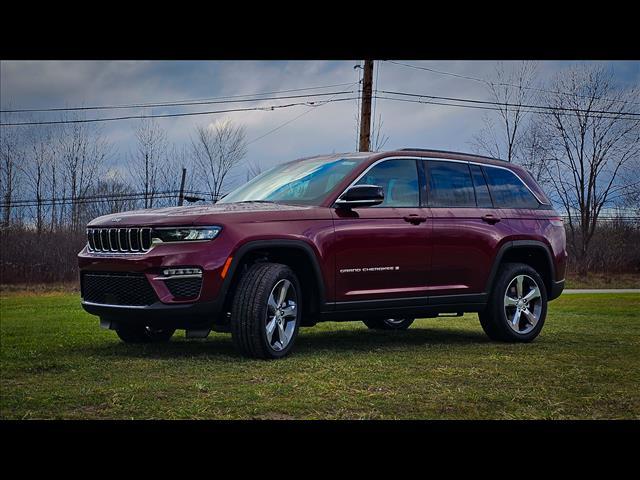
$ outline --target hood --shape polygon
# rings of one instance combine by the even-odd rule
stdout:
[[[100,226],[104,227],[133,226],[174,226],[203,225],[227,221],[233,218],[258,220],[262,218],[266,221],[288,215],[294,212],[307,213],[318,208],[314,207],[290,205],[258,202],[248,202],[244,203],[236,203],[174,207],[150,209],[144,209],[101,216],[89,222],[88,226],[93,227]]]

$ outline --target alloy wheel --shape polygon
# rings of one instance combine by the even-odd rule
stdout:
[[[542,310],[542,299],[539,286],[529,275],[517,275],[508,285],[504,297],[504,310],[509,327],[518,334],[526,334],[533,330],[539,321]]]
[[[273,288],[268,298],[267,309],[267,316],[265,324],[265,328],[267,341],[273,350],[278,351],[285,349],[292,339],[295,330],[298,317],[297,300],[297,294],[294,286],[288,279],[281,279]]]

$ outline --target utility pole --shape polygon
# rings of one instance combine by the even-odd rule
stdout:
[[[361,119],[360,126],[359,147],[359,151],[370,151],[370,138],[371,116],[372,87],[373,79],[373,60],[365,60],[364,64],[364,68],[362,92]]]
[[[182,175],[180,189],[179,193],[178,206],[182,206],[183,205],[184,195],[184,190],[186,174],[186,168],[182,167]]]

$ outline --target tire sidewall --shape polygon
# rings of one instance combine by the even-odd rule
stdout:
[[[395,324],[391,324],[386,321],[386,319],[378,319],[368,319],[363,321],[367,327],[371,329],[382,330],[405,330],[409,328],[415,319],[413,318],[403,318],[401,323]]]
[[[293,271],[289,267],[284,267],[278,274],[266,292],[262,299],[262,307],[260,310],[260,327],[259,329],[261,342],[265,350],[271,358],[281,358],[286,356],[294,346],[298,333],[301,321],[302,301],[302,294],[299,282]],[[267,313],[267,304],[270,293],[277,283],[284,279],[289,280],[295,289],[296,297],[296,321],[292,336],[287,346],[283,349],[279,351],[272,348],[267,339],[265,325]]]
[[[544,325],[546,318],[548,303],[548,298],[544,282],[540,275],[530,266],[523,264],[511,264],[501,274],[494,290],[493,295],[493,315],[497,320],[496,325],[502,334],[507,340],[519,342],[530,342],[538,336]],[[509,325],[504,306],[504,298],[505,292],[508,286],[517,275],[526,275],[532,278],[537,284],[540,291],[542,304],[539,319],[535,327],[529,332],[525,334],[516,333]]]
[[[382,323],[385,327],[386,329],[391,330],[405,330],[409,328],[415,319],[411,318],[402,318],[400,323],[388,323],[386,319],[382,321]]]

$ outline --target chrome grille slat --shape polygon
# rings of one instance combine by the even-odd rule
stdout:
[[[93,229],[93,231],[92,231],[94,239],[94,243],[96,247],[96,251],[100,251],[102,248],[100,236],[99,229]]]
[[[109,240],[108,229],[99,229],[102,249],[103,253],[109,251]]]
[[[130,231],[129,232],[130,250],[133,252],[137,252],[141,249],[137,248],[139,247],[138,234],[139,229],[137,228],[132,228],[128,230]],[[136,247],[133,246],[136,245]]]
[[[87,235],[89,246],[89,250],[91,251],[95,251],[95,245],[93,237],[93,233],[92,229],[87,229]]]
[[[117,229],[115,228],[109,228],[109,232],[108,233],[109,239],[110,251],[114,252],[118,252],[119,250],[118,246]]]
[[[152,244],[152,228],[148,227],[114,228],[109,227],[101,228],[87,228],[86,232],[88,243],[87,250],[92,253],[143,254],[151,250]]]
[[[127,242],[128,238],[127,233],[127,229],[122,228],[118,228],[117,230],[117,234],[119,250],[121,252],[127,252],[128,250]],[[123,237],[123,232],[124,234],[124,240]]]

